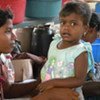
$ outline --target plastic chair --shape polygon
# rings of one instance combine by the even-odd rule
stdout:
[[[95,8],[95,12],[100,14],[100,2],[97,2]]]

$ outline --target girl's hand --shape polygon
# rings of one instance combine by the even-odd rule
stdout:
[[[50,80],[48,81],[46,81],[39,84],[37,88],[40,92],[43,92],[54,87],[54,85],[52,81]]]

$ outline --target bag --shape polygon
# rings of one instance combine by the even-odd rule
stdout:
[[[28,79],[32,79],[33,77],[33,71],[31,61],[30,59],[14,59],[16,60],[12,60],[12,63],[15,70],[15,80],[16,82],[20,82]]]
[[[32,35],[31,49],[31,53],[36,55],[39,56],[43,56],[47,57],[49,46],[52,40],[53,35],[54,37],[53,30],[50,29],[50,25],[42,25],[40,26],[36,26],[38,27],[34,28]]]

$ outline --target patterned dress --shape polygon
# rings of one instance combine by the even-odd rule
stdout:
[[[13,66],[11,60],[12,56],[9,54],[2,54],[4,53],[0,54],[0,71],[1,69],[0,78],[4,80],[4,81],[8,81],[10,83],[14,83],[15,79],[15,74]]]
[[[45,81],[56,78],[65,78],[75,76],[74,63],[76,58],[82,53],[86,51],[87,53],[88,51],[88,63],[89,61],[88,65],[88,69],[87,71],[88,73],[90,69],[91,69],[93,65],[91,46],[88,42],[86,46],[82,43],[81,43],[77,45],[72,46],[64,49],[58,49],[57,46],[58,44],[61,40],[61,38],[57,37],[59,38],[56,38],[51,42],[48,54],[48,59],[44,66],[43,67],[41,71],[41,80],[44,81]],[[80,100],[84,100],[82,94],[81,88],[80,87],[75,90],[78,91],[80,94]]]

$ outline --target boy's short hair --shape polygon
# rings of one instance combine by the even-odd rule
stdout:
[[[7,19],[13,19],[13,14],[10,9],[8,9],[4,10],[0,9],[0,27],[4,25],[6,23]]]
[[[65,17],[73,13],[80,15],[82,17],[83,23],[84,25],[88,25],[90,20],[91,15],[91,11],[89,5],[88,4],[84,2],[85,3],[81,2],[69,2],[65,4],[61,10],[59,14],[60,17]]]

